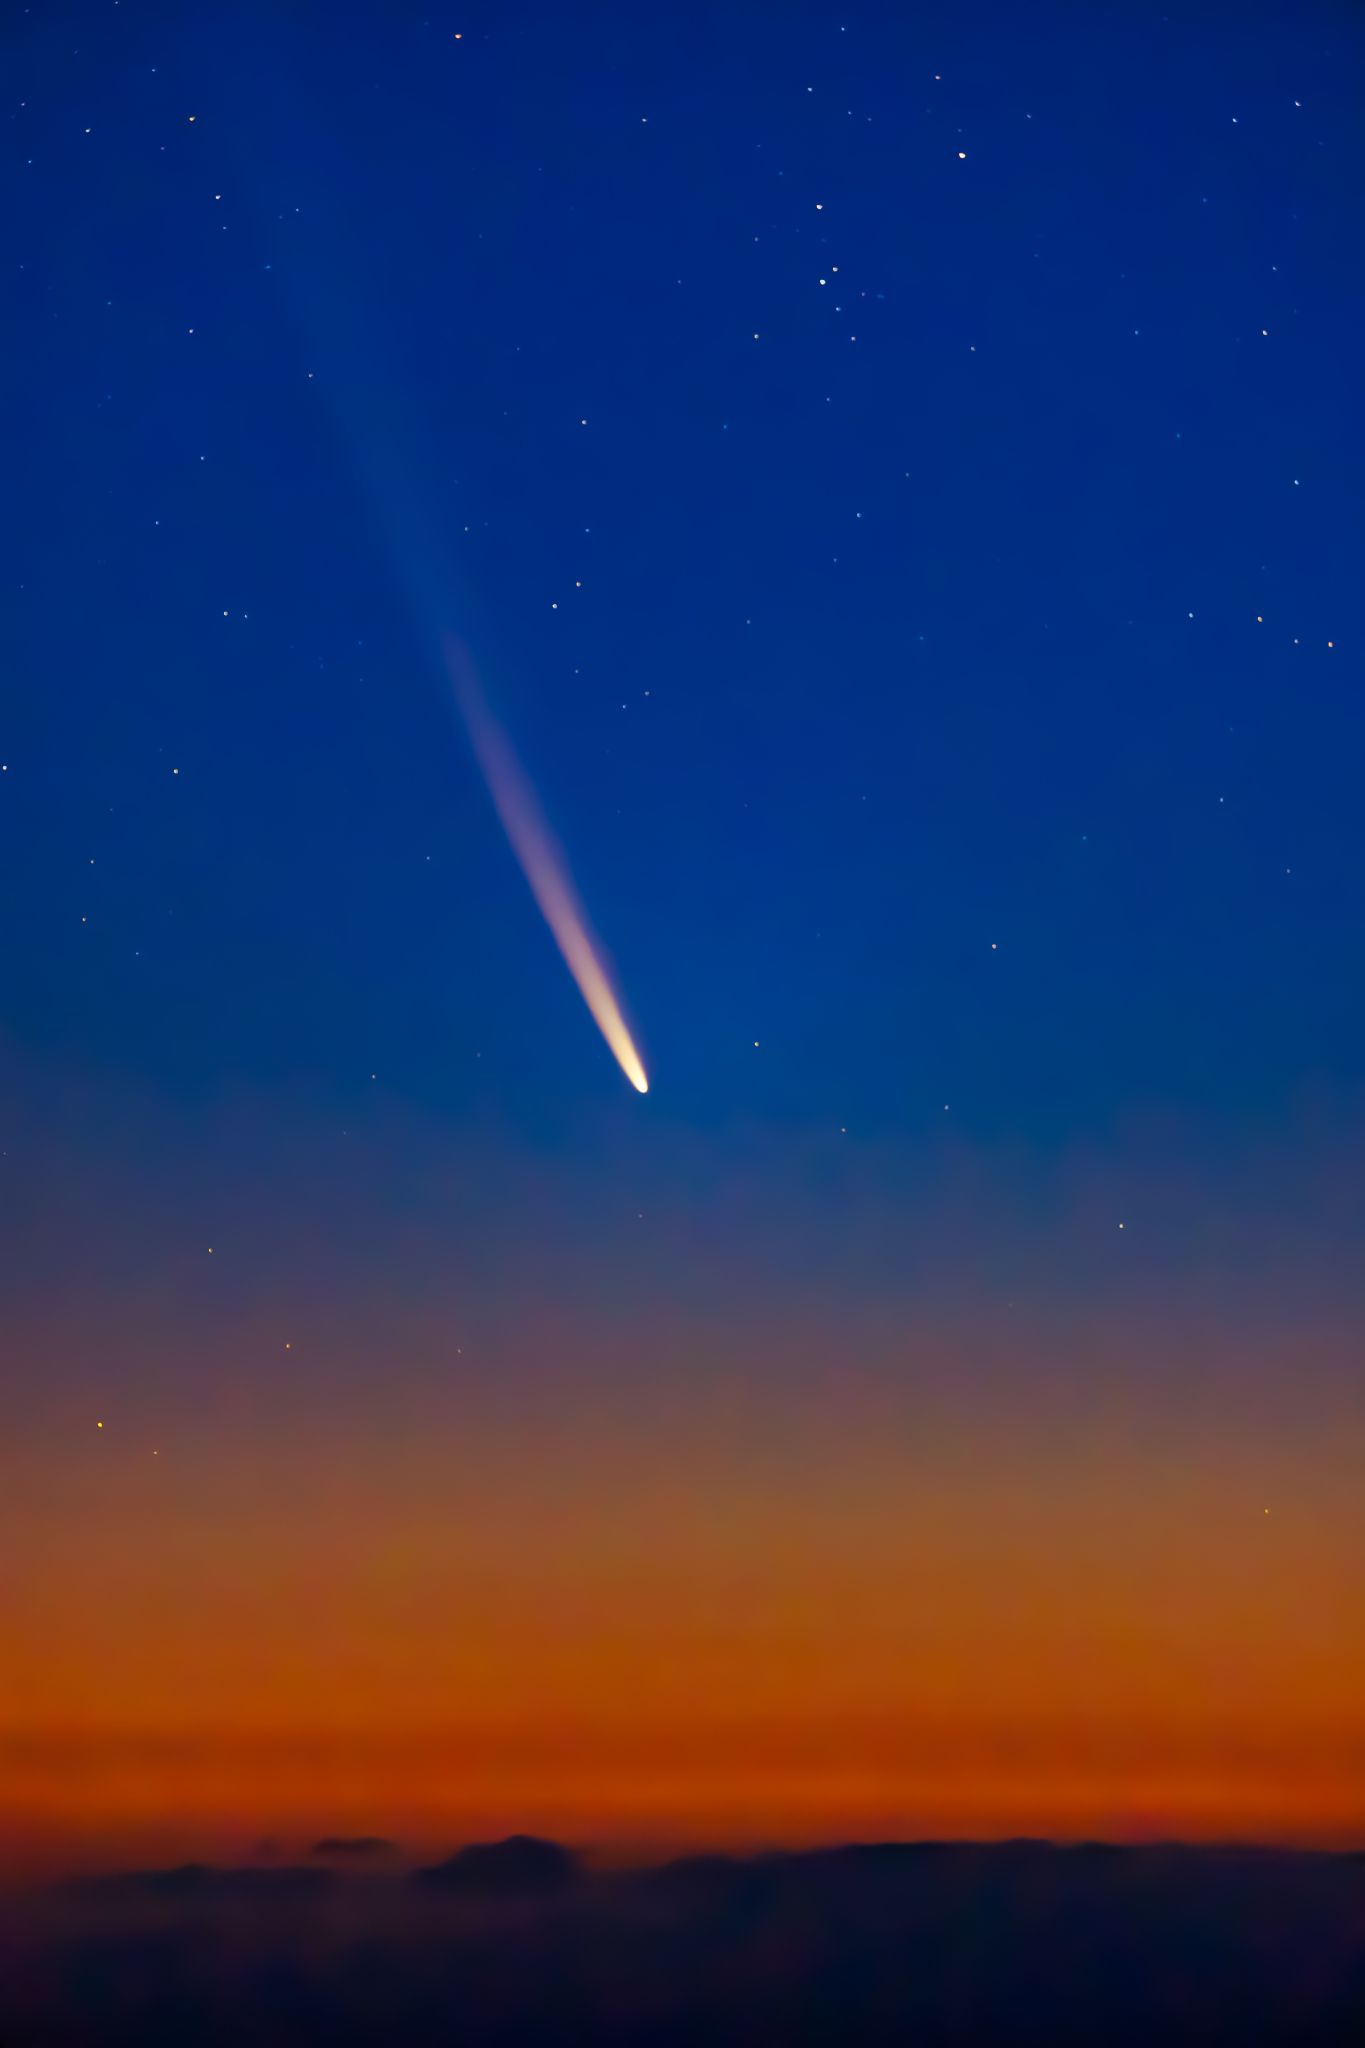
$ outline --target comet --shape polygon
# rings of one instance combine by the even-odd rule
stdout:
[[[577,893],[566,860],[549,827],[533,787],[507,737],[490,712],[469,660],[453,645],[446,650],[457,702],[497,815],[540,910],[590,1012],[623,1073],[640,1094],[648,1093],[648,1080],[610,980],[601,949]]]

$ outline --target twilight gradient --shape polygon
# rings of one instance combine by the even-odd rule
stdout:
[[[1365,1397],[1365,1127],[1359,387],[1362,19],[1357,8],[783,7],[531,5],[490,10],[245,8],[222,24],[85,4],[11,24],[5,354],[25,371],[7,415],[0,788],[0,1327],[7,1399],[0,1448],[0,1805],[16,1872],[246,1853],[264,1836],[391,1835],[414,1849],[522,1828],[598,1851],[928,1835],[1190,1836],[1365,1845]],[[465,639],[647,1029],[648,1099],[621,1086],[528,898],[451,705],[439,633]]]

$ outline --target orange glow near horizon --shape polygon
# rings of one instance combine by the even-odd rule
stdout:
[[[0,1711],[0,1801],[11,1818],[11,1856],[32,1870],[247,1851],[265,1835],[300,1844],[323,1832],[381,1832],[420,1850],[528,1827],[610,1853],[891,1836],[1034,1834],[1365,1843],[1365,1645],[1355,1615],[1357,1553],[1344,1543],[1358,1446],[1280,1448],[1276,1513],[1256,1491],[1259,1451],[1218,1438],[1171,1448],[1129,1432],[1012,1447],[1011,1427],[920,1425],[852,1394],[836,1426],[793,1393],[778,1424],[766,1399],[698,1395],[688,1417],[584,1397],[578,1419],[461,1418],[457,1406],[365,1435],[354,1415],[275,1417],[268,1442],[165,1426],[144,1459],[134,1417],[111,1418],[56,1480],[40,1461],[4,1513],[11,1554],[26,1558]]]

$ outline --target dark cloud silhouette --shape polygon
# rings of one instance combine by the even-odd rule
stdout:
[[[299,1866],[222,1868],[192,1863],[170,1868],[126,1871],[74,1881],[65,1889],[94,1898],[128,1896],[169,1899],[283,1898],[317,1894],[333,1882],[329,1872]]]
[[[321,1858],[356,1859],[374,1859],[397,1853],[397,1844],[387,1838],[376,1836],[337,1837],[323,1837],[313,1844],[309,1854]]]
[[[469,1845],[438,1865],[425,1867],[414,1873],[414,1881],[427,1888],[480,1897],[546,1897],[568,1890],[579,1877],[579,1861],[561,1845],[535,1837],[516,1835],[497,1843]]]
[[[1250,2048],[1359,2048],[1365,2037],[1365,1858],[1230,1850],[927,1844],[858,1846],[800,1855],[693,1858],[648,1871],[592,1872],[554,1844],[519,1838],[462,1852],[417,1881],[365,1872],[156,1870],[21,1901],[0,1915],[0,2043],[5,2048],[240,2048],[464,2047],[593,2048],[903,2048]]]

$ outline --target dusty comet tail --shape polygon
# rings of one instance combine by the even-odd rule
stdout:
[[[508,740],[488,710],[468,660],[454,647],[447,649],[451,677],[472,744],[502,826],[522,868],[535,899],[591,1013],[624,1074],[640,1094],[648,1093],[648,1080],[600,958],[600,948],[575,889],[563,853],[554,840],[533,789]]]

